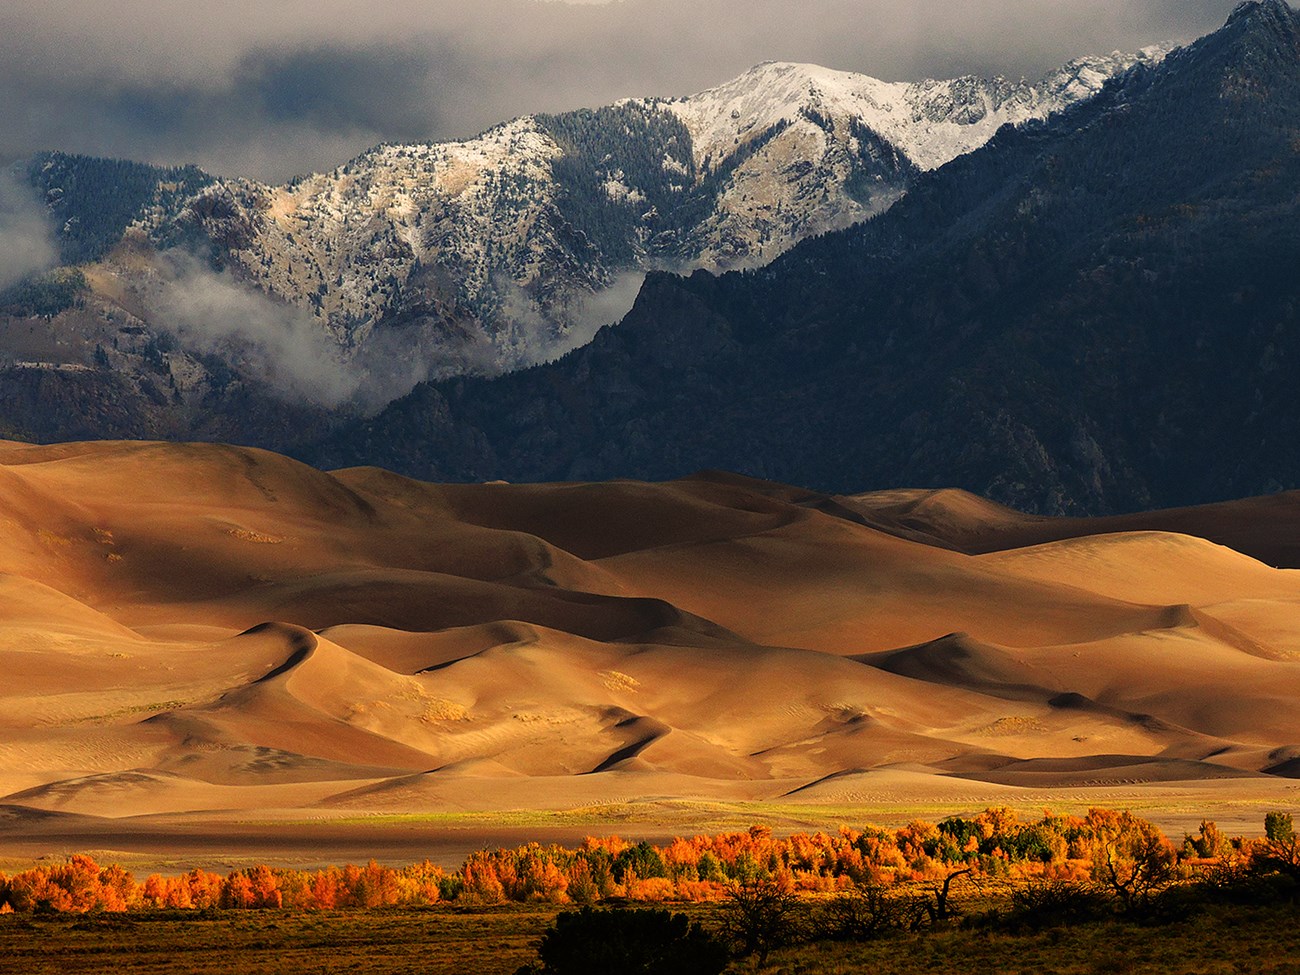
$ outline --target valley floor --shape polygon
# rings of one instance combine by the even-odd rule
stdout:
[[[395,866],[428,859],[449,870],[458,867],[473,851],[531,843],[576,845],[589,836],[612,836],[666,846],[674,837],[746,830],[755,823],[769,826],[779,835],[869,824],[895,828],[917,819],[932,820],[976,813],[991,805],[1005,806],[1031,820],[1047,809],[1059,814],[1081,815],[1093,807],[1127,809],[1159,826],[1173,840],[1195,833],[1202,820],[1211,819],[1229,835],[1257,835],[1267,812],[1300,810],[1300,781],[1264,777],[1155,785],[1134,784],[1079,790],[1034,790],[1008,800],[1005,792],[957,805],[939,792],[821,804],[782,802],[727,803],[674,799],[551,810],[326,815],[312,811],[268,812],[254,818],[245,812],[116,818],[41,816],[30,810],[0,806],[0,870],[18,871],[41,861],[87,851],[140,873],[202,869],[224,871],[259,864],[300,869],[373,860]]]
[[[498,908],[407,910],[201,917],[155,916],[37,919],[15,916],[0,917],[0,973],[16,975],[88,975],[105,971],[229,975],[509,975],[535,957],[534,944],[557,913],[552,907],[502,907]],[[1153,928],[1115,922],[1014,935],[956,928],[919,935],[904,935],[864,944],[818,943],[780,950],[763,970],[775,975],[1095,975],[1296,975],[1300,970],[1300,927],[1293,907],[1288,910],[1228,908],[1178,924]],[[687,906],[687,912],[709,924],[717,912],[716,906]],[[752,961],[740,961],[729,970],[736,973],[754,971]]]

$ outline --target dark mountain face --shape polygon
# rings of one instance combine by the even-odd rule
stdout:
[[[118,243],[127,227],[144,217],[151,208],[173,209],[214,181],[211,176],[194,167],[163,168],[127,161],[54,153],[40,154],[29,163],[27,177],[49,208],[52,223],[57,229],[57,241],[63,263],[76,264],[97,260]]]
[[[31,185],[34,231],[43,203],[51,237],[62,265],[0,290],[0,430],[19,438],[154,436],[190,439],[227,435],[272,449],[303,441],[407,392],[418,378],[496,374],[552,359],[623,314],[649,267],[757,267],[809,236],[849,225],[890,207],[920,173],[987,141],[1002,122],[1035,119],[1095,95],[1103,78],[1164,57],[1162,48],[1134,54],[1079,58],[1033,83],[971,78],[900,85],[811,65],[765,62],[731,82],[687,98],[631,100],[603,108],[515,119],[462,143],[377,146],[330,173],[302,176],[281,187],[210,176],[200,171],[47,152],[3,174]]]
[[[1030,511],[1094,513],[1240,497],[1300,484],[1300,412],[1292,393],[1300,353],[1300,18],[1281,0],[1242,4],[1223,29],[1151,68],[1117,79],[1099,98],[1034,127],[1002,131],[989,146],[923,178],[904,201],[869,224],[807,242],[764,270],[730,275],[651,276],[629,318],[558,363],[491,381],[465,380],[429,385],[311,453],[327,464],[375,463],[429,478],[538,480],[672,476],[712,466],[839,491],[895,486],[961,486]]]

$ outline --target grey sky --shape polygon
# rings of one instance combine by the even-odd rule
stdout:
[[[1193,38],[1222,24],[1235,0],[640,0],[577,4],[531,0],[392,0],[378,5],[350,0],[115,0],[9,0],[0,7],[0,160],[50,148],[173,163],[195,162],[215,172],[281,179],[298,172],[334,167],[375,142],[459,138],[521,113],[602,104],[628,95],[683,94],[722,82],[763,59],[801,60],[898,80],[971,73],[1034,75],[1076,56]]]

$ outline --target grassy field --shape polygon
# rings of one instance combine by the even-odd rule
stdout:
[[[1275,912],[1234,910],[1166,927],[1149,928],[1130,924],[1109,923],[1047,930],[1036,934],[1012,935],[959,929],[904,936],[859,945],[827,943],[802,946],[773,955],[766,970],[773,975],[1013,975],[1300,975],[1300,917]],[[738,964],[735,971],[750,970]]]
[[[1114,789],[1078,789],[1075,794],[1032,795],[1015,799],[1004,797],[958,807],[949,798],[930,801],[803,803],[795,801],[732,802],[673,799],[632,803],[608,803],[557,810],[519,810],[479,812],[439,811],[401,814],[337,814],[311,821],[240,819],[237,825],[290,828],[327,823],[336,826],[364,826],[368,828],[430,826],[478,833],[504,829],[523,829],[538,833],[592,829],[601,832],[627,825],[635,835],[690,835],[747,829],[761,823],[779,832],[838,829],[839,825],[861,826],[867,823],[897,827],[915,819],[935,821],[954,815],[973,815],[989,805],[1005,806],[1028,818],[1037,817],[1047,808],[1058,814],[1082,816],[1092,807],[1125,808],[1164,827],[1167,832],[1193,831],[1201,819],[1215,819],[1223,828],[1257,831],[1266,812],[1286,807],[1272,791],[1254,797],[1241,789],[1220,795],[1211,788],[1186,795],[1154,788],[1116,797]]]
[[[479,911],[451,909],[391,910],[292,914],[288,913],[226,912],[210,916],[154,915],[39,919],[11,916],[0,917],[0,972],[30,975],[89,975],[93,973],[193,973],[197,975],[326,975],[461,975],[509,975],[534,956],[533,945],[556,913],[556,909],[496,907]]]
[[[256,975],[509,975],[534,956],[533,946],[558,909],[548,906],[512,906],[477,909],[446,908],[293,914],[238,912],[209,915],[140,915],[50,918],[0,916],[0,972],[28,975],[75,975],[106,972]],[[1111,922],[1022,934],[954,928],[860,944],[823,943],[797,946],[774,953],[765,970],[775,975],[1154,975],[1300,975],[1300,915],[1293,909],[1224,908],[1169,926],[1149,927]],[[710,925],[717,917],[717,906],[691,906],[686,911]],[[754,971],[752,961],[734,962],[734,973]]]

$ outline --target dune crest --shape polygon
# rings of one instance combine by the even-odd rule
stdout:
[[[263,451],[216,446],[121,443],[0,446],[0,727],[0,804],[36,824],[42,812],[104,820],[274,809],[280,815],[568,808],[585,804],[675,800],[839,802],[890,795],[948,797],[959,803],[1126,784],[1249,782],[1252,793],[1300,775],[1300,574],[1265,564],[1291,526],[1297,505],[1262,501],[1088,523],[1029,518],[958,492],[885,492],[844,499],[717,473],[664,484],[426,485],[367,468],[327,474]]]

